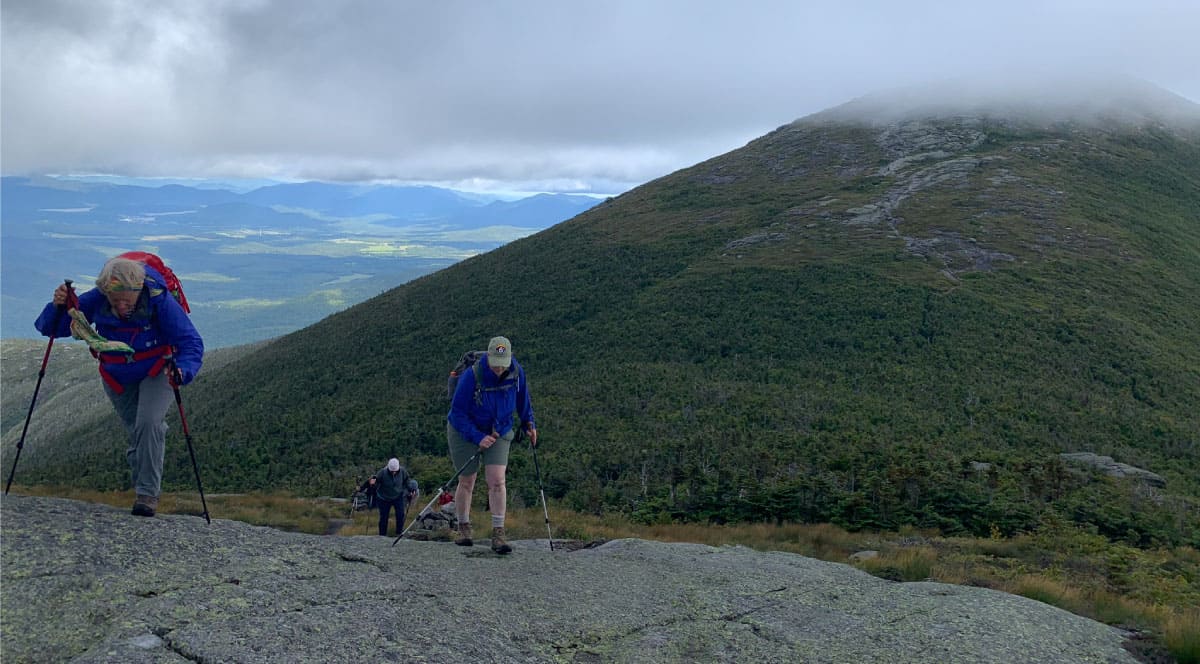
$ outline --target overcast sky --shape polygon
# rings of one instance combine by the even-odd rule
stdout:
[[[723,0],[462,1],[450,0],[0,0],[0,111],[0,169],[6,175],[38,173],[101,173],[137,176],[432,182],[458,187],[614,193],[735,148],[795,119],[879,90],[983,72],[1022,70],[1127,74],[1139,77],[1200,103],[1200,3],[1196,0],[868,0]]]

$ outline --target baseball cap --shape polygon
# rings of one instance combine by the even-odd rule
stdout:
[[[498,336],[491,339],[489,343],[487,354],[489,366],[507,368],[511,366],[512,357],[511,354],[511,345],[508,339],[502,336]]]

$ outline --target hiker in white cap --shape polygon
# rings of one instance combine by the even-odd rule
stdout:
[[[385,467],[368,480],[368,486],[374,489],[374,502],[379,510],[379,536],[386,536],[391,510],[396,509],[396,534],[403,532],[407,503],[416,497],[418,485],[415,479],[411,478],[397,458],[391,458]]]

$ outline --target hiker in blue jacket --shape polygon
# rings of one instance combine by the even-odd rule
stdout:
[[[201,368],[204,348],[202,339],[188,316],[168,290],[163,274],[137,261],[119,257],[105,262],[96,281],[96,287],[74,298],[65,284],[59,286],[35,323],[36,329],[45,336],[64,337],[71,334],[70,315],[56,316],[56,308],[77,309],[105,341],[126,343],[133,351],[92,351],[98,360],[105,391],[128,434],[129,446],[127,452],[136,497],[132,509],[133,515],[154,516],[160,495],[167,425],[165,417],[173,396],[171,379],[181,386],[190,383]],[[171,360],[178,369],[173,377],[168,369]],[[53,329],[56,317],[60,323]]]
[[[515,411],[532,445],[536,445],[537,434],[526,377],[521,365],[513,358],[509,340],[503,336],[491,338],[487,353],[479,358],[471,371],[463,372],[456,387],[447,419],[447,435],[450,454],[456,468],[462,468],[481,449],[488,491],[488,502],[492,523],[492,550],[506,555],[512,550],[505,540],[504,522],[507,502],[505,476],[510,445],[514,437],[513,416]],[[473,546],[470,518],[471,500],[480,461],[475,460],[461,472],[455,494],[455,502],[459,531],[456,545]]]

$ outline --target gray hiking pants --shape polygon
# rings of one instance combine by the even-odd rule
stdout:
[[[139,383],[124,386],[124,393],[118,394],[105,383],[105,390],[128,434],[129,444],[127,459],[131,470],[133,487],[138,495],[155,497],[160,496],[167,426],[165,417],[173,396],[173,391],[168,381],[167,375],[165,370],[157,376],[146,378]]]

